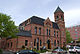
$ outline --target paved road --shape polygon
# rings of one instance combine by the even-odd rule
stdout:
[[[3,51],[3,54],[15,54],[9,51]]]
[[[3,54],[15,54],[13,52],[7,51],[3,51]],[[42,54],[51,54],[51,52],[46,52],[44,53],[39,53]],[[71,53],[67,52],[69,53],[64,53],[67,54],[76,54],[78,53]],[[78,54],[79,54],[80,54],[79,52]]]

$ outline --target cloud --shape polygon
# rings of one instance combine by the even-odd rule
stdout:
[[[66,27],[68,27],[76,25],[80,25],[80,19],[79,21],[80,17],[80,9],[75,9],[71,10],[65,11],[65,15],[64,13],[65,17]]]

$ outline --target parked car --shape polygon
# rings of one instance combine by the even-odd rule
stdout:
[[[80,52],[80,47],[76,46],[73,46],[69,47],[69,52]]]
[[[64,51],[63,49],[56,49],[54,50],[53,50],[51,54],[64,54],[63,50]]]
[[[22,50],[16,53],[17,54],[40,54],[38,53],[37,53],[31,50]]]

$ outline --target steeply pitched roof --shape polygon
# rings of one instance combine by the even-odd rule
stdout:
[[[20,36],[27,36],[31,37],[32,35],[30,31],[27,31],[21,30],[15,35]]]
[[[59,5],[54,13],[59,12],[60,11],[64,13],[60,8]]]
[[[32,23],[36,24],[40,24],[40,25],[44,26],[44,21],[46,20],[36,16],[33,16],[29,19],[31,19],[31,25]],[[57,24],[58,23],[52,22],[53,24],[53,28],[58,29],[59,29],[59,28]]]
[[[45,19],[39,18],[41,17],[33,16],[29,19],[31,19],[31,24],[34,23],[35,24],[44,25],[44,23]]]

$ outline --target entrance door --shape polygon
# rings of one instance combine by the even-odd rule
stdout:
[[[48,49],[51,49],[51,45],[50,40],[47,41]]]

